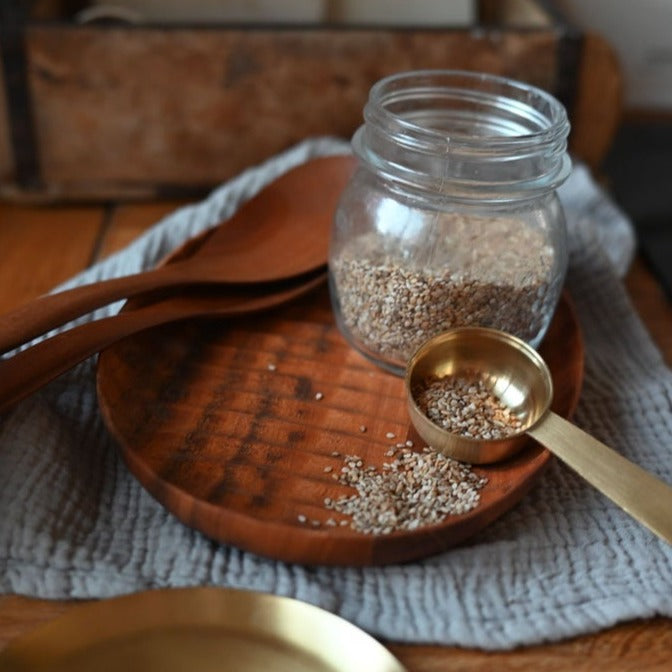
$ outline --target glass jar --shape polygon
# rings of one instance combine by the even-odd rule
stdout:
[[[566,232],[563,211],[555,190],[567,177],[572,167],[566,150],[569,124],[564,107],[554,97],[535,87],[501,77],[466,71],[419,71],[398,74],[378,81],[372,88],[364,112],[365,123],[355,133],[351,145],[360,162],[340,201],[334,220],[329,253],[329,286],[337,324],[349,343],[372,361],[401,375],[411,354],[429,337],[454,326],[478,325],[496,328],[515,334],[537,348],[547,329],[562,290],[567,264]]]

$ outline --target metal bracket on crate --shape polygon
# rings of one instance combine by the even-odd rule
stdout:
[[[33,116],[33,108],[28,78],[28,61],[26,52],[25,29],[26,23],[27,3],[17,0],[7,0],[0,3],[0,66],[3,70],[9,137],[13,158],[15,181],[21,187],[28,190],[41,187],[41,174]]]

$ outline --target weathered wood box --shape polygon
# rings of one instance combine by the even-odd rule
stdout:
[[[550,90],[566,104],[573,122],[572,149],[591,164],[598,162],[614,129],[619,100],[617,68],[607,44],[570,28],[546,8],[529,1],[479,2],[475,25],[418,27],[319,25],[176,25],[101,23],[84,25],[75,19],[78,3],[3,0],[0,7],[0,199],[60,200],[122,198],[199,193],[306,137],[327,134],[349,138],[360,122],[370,86],[381,77],[397,71],[425,68],[460,68],[488,71],[524,80]]]

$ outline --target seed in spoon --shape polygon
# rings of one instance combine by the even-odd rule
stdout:
[[[475,439],[502,439],[519,432],[522,428],[522,422],[489,388],[480,376],[473,374],[440,377],[432,376],[425,378],[414,391],[414,397],[419,408],[428,418],[441,427],[451,433]]]

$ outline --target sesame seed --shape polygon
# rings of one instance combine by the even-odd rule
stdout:
[[[323,471],[325,472],[323,473],[330,473],[332,470],[332,466],[326,466]]]
[[[267,366],[268,370],[271,371],[275,371],[277,367],[274,363],[269,363]]]
[[[397,361],[406,361],[427,338],[450,328],[475,324],[485,324],[514,334],[528,341],[533,340],[543,327],[557,290],[552,279],[556,262],[554,250],[547,242],[546,235],[540,228],[528,226],[520,218],[446,215],[448,227],[458,234],[437,238],[432,258],[450,260],[438,267],[403,263],[382,248],[377,232],[352,238],[330,265],[344,324],[353,337],[368,349]],[[476,244],[454,245],[460,231],[467,231]]]
[[[392,432],[387,432],[386,434],[386,438],[389,439],[393,439],[397,436]]]
[[[301,514],[300,513],[297,517],[298,522],[302,523],[306,523],[307,519],[305,515]]]
[[[420,410],[434,423],[451,433],[478,439],[503,439],[522,430],[523,423],[490,389],[483,378],[474,373],[467,373],[463,375],[447,376],[440,378],[434,376],[426,378],[412,392]]]
[[[360,425],[359,430],[362,433],[366,433],[367,429],[368,428],[364,425]]]
[[[325,500],[325,507],[350,517],[350,521],[341,519],[340,526],[348,525],[363,534],[387,535],[399,530],[410,530],[439,523],[448,516],[466,513],[478,505],[480,498],[479,491],[487,484],[487,479],[476,475],[469,465],[457,462],[428,448],[419,453],[404,446],[392,462],[383,464],[381,469],[365,464],[359,457],[345,457],[338,481],[354,489],[356,494]]]
[[[317,392],[315,395],[315,399],[319,401],[319,400],[323,399],[323,395],[324,396],[322,392]]]

